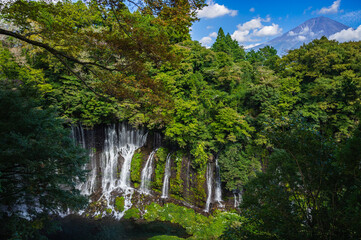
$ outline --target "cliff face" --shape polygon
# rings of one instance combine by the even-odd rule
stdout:
[[[144,129],[134,129],[125,123],[119,124],[97,126],[92,129],[85,129],[79,125],[72,128],[72,136],[75,141],[88,151],[90,158],[87,168],[89,172],[86,183],[79,183],[78,187],[84,195],[88,195],[92,201],[88,208],[85,212],[86,216],[95,216],[99,217],[110,215],[117,218],[122,218],[129,209],[136,208],[141,211],[152,202],[163,204],[169,202],[192,208],[199,212],[207,213],[216,208],[224,209],[234,207],[233,194],[222,191],[219,174],[215,159],[210,159],[209,164],[201,170],[195,170],[192,166],[190,154],[173,146],[167,146],[162,141],[162,136],[158,133],[149,133]],[[222,201],[222,192],[225,194]]]

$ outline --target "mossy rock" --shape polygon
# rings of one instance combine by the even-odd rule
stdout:
[[[155,175],[154,180],[152,183],[152,189],[154,190],[158,189],[158,190],[162,189],[164,174],[165,168],[165,164],[167,156],[169,152],[166,148],[159,148],[155,155],[155,164],[156,162],[154,173]]]
[[[141,152],[136,152],[133,156],[131,164],[131,175],[130,173],[131,180],[134,184],[135,189],[136,188],[139,187],[139,183],[141,182],[141,170],[143,163],[144,159],[144,154]]]
[[[136,220],[140,218],[140,210],[137,208],[132,207],[132,208],[126,211],[123,217],[123,219],[132,219]]]
[[[188,239],[218,239],[223,233],[227,226],[232,225],[230,224],[237,221],[242,223],[245,219],[238,214],[216,211],[213,215],[207,216],[197,213],[192,209],[185,207],[176,205],[172,203],[166,204],[163,206],[158,205],[160,204],[153,203],[145,207],[147,211],[143,216],[146,221],[165,221],[178,224],[184,228],[185,228],[187,233],[193,236]],[[171,236],[157,236],[150,239],[180,239],[178,238],[171,238]]]
[[[125,205],[125,201],[124,197],[116,197],[115,202],[115,210],[119,212],[123,212],[124,210]]]

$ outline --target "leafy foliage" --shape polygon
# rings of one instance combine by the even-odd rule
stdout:
[[[188,208],[175,205],[171,203],[166,205],[162,207],[155,203],[153,203],[147,206],[147,211],[144,216],[145,220],[150,221],[168,221],[173,223],[177,223],[184,227],[188,233],[194,235],[189,239],[216,239],[221,236],[227,224],[240,219],[240,216],[234,213],[226,213],[218,212],[213,216],[207,217],[201,214],[195,213],[193,209]]]
[[[2,237],[16,237],[24,239],[30,237],[38,230],[43,228],[48,214],[69,209],[78,210],[88,202],[75,187],[76,183],[85,180],[85,172],[82,167],[87,161],[87,154],[76,146],[71,139],[69,130],[63,128],[62,122],[50,108],[42,110],[38,103],[28,97],[23,96],[18,90],[0,89],[0,129],[1,137],[0,142],[1,204],[3,208],[0,218],[4,221],[3,229],[1,233]]]
[[[248,181],[250,177],[255,175],[260,169],[260,163],[258,158],[252,158],[252,155],[248,155],[243,149],[245,149],[239,144],[233,144],[228,146],[224,151],[222,151],[219,157],[219,161],[221,172],[221,180],[226,183],[225,188],[231,191],[234,190],[241,190]]]
[[[239,46],[238,42],[237,41],[232,39],[230,34],[225,35],[225,34],[222,28],[220,28],[218,32],[217,37],[215,42],[212,46],[212,50],[216,52],[223,52],[231,56],[235,61],[239,61],[244,59],[245,57],[245,52],[243,48],[244,47]]]
[[[349,161],[345,162],[341,156],[335,158],[335,152],[339,151],[336,143],[331,142],[311,126],[297,121],[288,125],[279,127],[277,132],[272,132],[272,141],[276,149],[271,156],[269,165],[265,172],[260,174],[247,185],[242,207],[254,222],[259,225],[261,230],[274,234],[283,239],[337,239],[341,238],[356,239],[360,237],[360,233],[348,219],[352,219],[356,222],[360,222],[359,204],[353,201],[361,196],[353,190],[361,188],[359,176],[350,173],[344,170],[351,167],[361,160],[357,156],[354,162]],[[341,152],[354,155],[356,141],[352,138]],[[343,181],[352,177],[352,181]],[[346,208],[352,211],[345,212]],[[356,132],[356,137],[360,132]]]

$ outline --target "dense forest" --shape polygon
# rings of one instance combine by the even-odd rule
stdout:
[[[84,167],[88,160],[87,153],[72,141],[69,127],[80,124],[87,129],[103,124],[126,122],[136,128],[144,128],[153,133],[160,133],[167,145],[189,155],[191,166],[196,172],[205,173],[208,163],[218,159],[223,192],[241,192],[243,200],[237,209],[229,210],[230,215],[224,215],[218,210],[208,217],[170,205],[164,206],[165,210],[177,212],[180,216],[157,215],[157,204],[150,205],[145,218],[180,223],[197,239],[361,239],[361,130],[360,121],[361,71],[361,42],[340,43],[323,37],[279,57],[276,50],[270,46],[247,52],[221,28],[213,46],[208,49],[190,39],[189,28],[196,19],[195,9],[203,7],[204,1],[123,1],[101,0],[84,2],[60,1],[56,3],[49,2],[16,0],[9,4],[1,3],[0,90],[0,203],[1,239],[41,239],[48,232],[56,230],[50,223],[51,215],[59,209],[78,211],[89,203],[76,187],[76,182],[85,180],[87,172]],[[192,229],[197,222],[209,228],[207,233]],[[27,216],[21,215],[20,208],[27,205]],[[182,216],[189,216],[188,222],[182,220]]]

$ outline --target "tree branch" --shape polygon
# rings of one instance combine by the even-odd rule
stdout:
[[[10,36],[20,40],[28,43],[32,45],[40,47],[46,50],[55,56],[60,56],[65,58],[75,63],[77,63],[85,66],[90,65],[94,66],[110,71],[118,71],[117,69],[113,68],[109,68],[100,64],[93,62],[85,62],[78,59],[74,57],[68,55],[63,52],[59,51],[48,45],[40,42],[29,39],[26,37],[20,34],[10,31],[0,28],[0,34]]]
[[[96,92],[93,88],[86,83],[85,79],[84,79],[69,66],[66,62],[66,61],[59,56],[55,54],[54,55],[68,70],[69,71],[76,77],[91,91],[99,97],[101,97],[107,99],[108,101],[112,101],[109,98]]]

